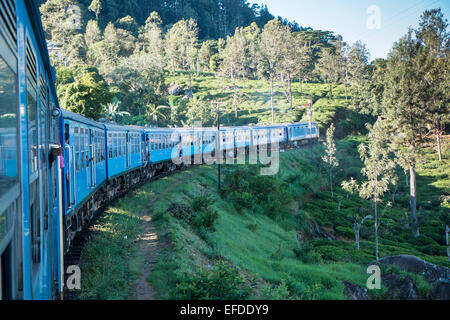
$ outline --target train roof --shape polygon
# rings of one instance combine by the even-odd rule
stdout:
[[[144,128],[136,126],[124,126],[112,123],[105,123],[104,125],[107,130],[122,131],[126,131],[137,132],[142,133]]]
[[[104,129],[104,127],[102,124],[95,121],[91,119],[85,117],[81,115],[70,111],[65,109],[62,109],[62,114],[64,119],[67,119],[89,125],[99,128]]]

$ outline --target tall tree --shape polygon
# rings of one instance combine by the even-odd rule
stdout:
[[[346,83],[346,96],[347,94],[347,81],[355,93],[355,94],[359,95],[361,91],[361,87],[364,82],[368,77],[368,65],[370,56],[366,45],[359,41],[352,45],[348,52],[347,59],[347,67],[345,73]]]
[[[154,60],[153,64],[164,68],[167,64],[164,53],[164,42],[162,28],[162,20],[157,12],[153,11],[148,18],[144,27],[144,31],[141,35],[141,39],[143,46],[143,51],[150,56]]]
[[[96,21],[98,21],[99,15],[101,11],[102,7],[101,0],[93,0],[88,8],[91,11],[95,13],[96,17]]]
[[[344,52],[346,46],[342,39],[342,37],[338,35],[335,45],[331,47],[327,47],[323,48],[322,52],[321,57],[318,62],[316,67],[319,73],[323,79],[329,83],[330,89],[330,97],[334,98],[333,87],[340,82],[345,76],[346,64]]]
[[[289,37],[290,31],[289,27],[285,26],[278,20],[270,20],[265,26],[261,35],[261,47],[260,47],[262,59],[262,65],[264,66],[270,81],[271,95],[272,123],[275,122],[274,99],[274,83],[276,75],[284,59],[284,52],[283,48]]]
[[[82,25],[82,19],[81,12],[77,10],[79,4],[77,0],[49,0],[40,6],[41,17],[47,40],[51,40],[62,47],[62,64],[67,65],[71,57],[77,56],[77,52],[73,52],[73,50],[77,51],[79,49],[80,41],[79,37],[75,40],[74,38],[79,35]]]
[[[174,72],[177,67],[187,71],[189,75],[189,88],[192,93],[192,71],[195,66],[198,53],[198,27],[196,22],[192,19],[187,20],[183,19],[176,23],[168,32],[166,36],[166,51],[168,60],[173,72]]]
[[[420,63],[425,72],[425,77],[427,98],[426,105],[429,112],[429,117],[435,131],[439,160],[442,160],[441,142],[440,133],[442,129],[442,123],[450,121],[450,113],[448,107],[450,103],[450,96],[448,91],[450,49],[450,33],[448,30],[448,23],[440,9],[426,10],[421,17],[420,26],[416,33],[418,39],[421,46],[419,54]]]
[[[339,166],[339,162],[337,158],[336,157],[336,147],[334,139],[335,129],[335,127],[333,123],[327,131],[327,136],[325,145],[326,147],[326,154],[322,159],[325,163],[328,168],[329,173],[330,185],[331,196],[334,198],[333,178],[333,169]]]
[[[368,125],[370,131],[369,136],[369,145],[360,144],[359,150],[364,166],[362,172],[366,179],[362,184],[360,188],[360,197],[373,200],[374,209],[374,221],[376,245],[375,251],[377,262],[379,259],[379,245],[378,232],[379,228],[378,213],[378,204],[382,199],[383,195],[389,190],[389,186],[395,183],[394,169],[396,165],[391,158],[388,143],[388,132],[385,127],[385,122],[378,120],[373,127]]]
[[[416,238],[420,235],[416,210],[417,205],[416,172],[416,167],[420,157],[420,151],[419,147],[427,131],[427,112],[426,108],[427,92],[425,78],[425,72],[418,57],[420,47],[418,43],[417,39],[413,38],[413,33],[411,29],[408,34],[395,44],[393,50],[390,54],[385,74],[383,98],[384,114],[390,125],[392,145],[395,151],[397,161],[404,169],[410,171],[410,192],[411,214],[413,233]]]

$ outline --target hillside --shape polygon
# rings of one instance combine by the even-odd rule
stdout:
[[[224,194],[217,194],[216,168],[212,167],[197,167],[148,184],[115,203],[96,227],[97,232],[85,251],[82,266],[84,278],[82,298],[109,299],[125,299],[135,297],[134,283],[141,274],[142,266],[147,258],[139,249],[139,238],[148,216],[157,230],[158,250],[149,279],[158,298],[194,299],[219,294],[218,298],[309,299],[346,299],[344,281],[364,286],[367,279],[365,266],[374,260],[373,224],[367,221],[361,231],[361,249],[356,252],[352,229],[353,217],[359,210],[371,211],[371,204],[354,196],[347,200],[343,191],[339,189],[335,200],[330,197],[327,175],[320,160],[324,148],[320,145],[281,153],[280,175],[273,177],[260,177],[253,167],[225,167],[224,172]],[[389,199],[381,207],[380,257],[402,254],[414,255],[439,265],[450,266],[446,256],[443,223],[440,219],[449,213],[448,201],[449,191],[449,159],[440,163],[430,159],[435,155],[428,150],[429,162],[418,170],[419,201],[422,236],[415,240],[405,223],[404,208],[409,199],[403,193],[407,186],[401,182],[393,208],[386,206]],[[337,144],[340,167],[338,177],[344,179],[350,175],[359,176],[361,164],[355,148],[362,138],[350,138]],[[218,212],[217,224],[211,229],[204,219],[200,225],[189,221],[186,211],[176,209],[191,205],[201,212]],[[430,297],[430,287],[420,275],[408,274],[413,280],[420,295],[425,298]],[[214,286],[224,279],[235,286],[214,293]],[[372,298],[390,297],[385,290],[372,295]],[[243,187],[256,193],[248,197],[238,190]],[[450,156],[447,139],[445,156]],[[298,231],[302,234],[302,245],[298,240]],[[232,180],[233,174],[238,174],[239,180]],[[245,183],[252,183],[251,188],[245,187]],[[239,276],[232,269],[237,268]]]

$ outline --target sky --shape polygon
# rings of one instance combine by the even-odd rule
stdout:
[[[428,9],[441,8],[446,19],[450,21],[450,0],[445,0],[262,0],[250,2],[267,4],[269,11],[276,17],[280,16],[291,21],[297,21],[302,27],[332,31],[336,34],[341,34],[346,42],[350,45],[359,40],[365,43],[371,54],[371,60],[379,58],[386,58],[394,43],[408,32],[409,27],[417,28],[421,14]]]

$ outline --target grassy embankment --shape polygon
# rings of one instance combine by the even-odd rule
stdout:
[[[244,169],[240,181],[251,179],[258,184],[247,187],[246,191],[251,197],[232,197],[216,194],[216,167],[197,167],[148,184],[116,202],[98,225],[98,231],[84,252],[82,298],[111,299],[133,298],[133,284],[142,269],[143,258],[137,239],[142,226],[141,216],[150,215],[157,228],[162,250],[149,278],[158,298],[218,297],[204,288],[223,285],[220,279],[225,277],[236,285],[229,290],[234,298],[237,291],[246,293],[242,297],[278,299],[345,299],[343,280],[365,286],[366,278],[365,265],[374,260],[374,239],[372,221],[366,222],[361,231],[361,250],[355,251],[352,228],[354,214],[360,210],[370,213],[371,204],[354,196],[348,200],[340,189],[333,200],[330,195],[327,175],[320,160],[324,147],[318,146],[281,153],[281,167],[279,175],[268,178],[251,178],[251,171],[241,167],[228,167],[224,169],[225,178],[237,170]],[[418,197],[422,236],[413,240],[410,230],[405,227],[405,214],[408,203],[407,189],[404,177],[400,177],[398,195],[392,208],[381,206],[380,255],[413,254],[437,264],[449,266],[445,253],[443,225],[440,219],[449,212],[450,172],[449,160],[450,153],[447,148],[444,161],[439,163],[431,150],[427,150],[426,161],[419,170]],[[166,211],[174,203],[189,205],[193,199],[206,193],[215,200],[210,209],[217,212],[219,217],[213,231],[195,228],[184,219],[175,218]],[[337,182],[352,176],[360,177],[361,164],[355,148],[362,138],[350,138],[338,143],[338,153],[341,164],[337,177]],[[314,227],[316,223],[324,230],[339,239],[335,241],[314,238]],[[225,268],[237,268],[240,277],[227,273],[221,268],[211,268],[225,260]],[[418,288],[424,292],[429,289],[420,277],[415,277]],[[307,244],[300,246],[297,237],[297,231],[301,231]],[[266,192],[267,197],[259,199],[251,192]],[[263,190],[277,185],[278,190]],[[237,203],[243,204],[247,209],[238,208]],[[337,210],[340,199],[342,209]],[[288,202],[280,204],[280,198]]]

